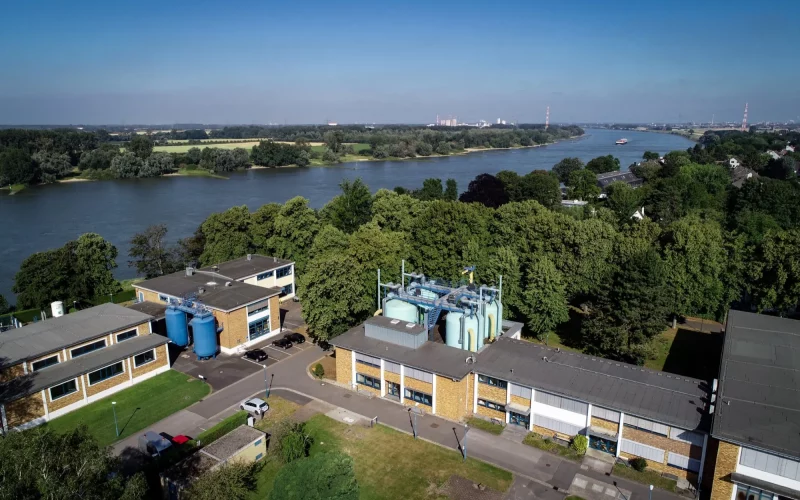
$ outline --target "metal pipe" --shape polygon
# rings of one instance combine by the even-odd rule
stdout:
[[[380,288],[381,290],[381,285],[380,278],[381,272],[380,268],[378,268],[377,273],[377,307],[380,308],[381,306],[381,299],[380,295],[381,293]]]
[[[477,340],[476,335],[473,329],[469,327],[468,331],[469,337],[469,349],[472,353],[477,351]]]

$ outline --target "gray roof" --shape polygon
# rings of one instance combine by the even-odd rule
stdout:
[[[295,263],[291,261],[273,257],[251,254],[249,261],[246,256],[241,258],[221,263],[216,265],[217,270],[212,266],[201,268],[202,271],[215,272],[228,277],[234,280],[239,280],[268,271],[286,266]]]
[[[27,325],[18,329],[13,329],[0,334],[0,360],[5,365],[15,364],[20,361],[37,357],[117,331],[138,325],[153,319],[150,315],[115,304],[106,303],[59,317]]]
[[[796,460],[800,457],[800,321],[731,310],[728,316],[722,358],[712,433],[715,438],[786,455]]]
[[[146,301],[143,302],[139,302],[125,306],[129,309],[147,314],[151,316],[155,319],[165,318],[166,304]]]
[[[426,342],[421,346],[415,349],[379,340],[365,336],[364,325],[360,325],[328,341],[333,345],[369,355],[382,358],[414,368],[435,373],[452,378],[461,379],[471,371],[473,365],[466,363],[466,359],[470,354],[466,351],[434,342]]]
[[[597,175],[597,182],[598,186],[604,189],[613,182],[624,182],[634,187],[641,186],[644,181],[629,171],[615,171],[613,172],[609,172]]]
[[[224,276],[215,273],[196,271],[190,276],[185,271],[181,271],[133,284],[137,287],[179,298],[190,296],[194,296],[197,301],[212,308],[225,311],[237,309],[243,306],[281,293],[281,289],[274,287],[262,287],[231,280]],[[198,292],[202,287],[203,293]]]
[[[266,438],[266,433],[246,425],[241,425],[235,429],[207,446],[203,447],[202,452],[220,460],[224,461],[228,459],[240,450],[256,440]]]
[[[132,356],[167,343],[168,338],[155,334],[149,334],[135,337],[125,341],[43,369],[23,377],[16,384],[23,384],[25,388],[24,392],[30,394],[53,386]]]
[[[708,383],[702,381],[655,371],[636,366],[577,353],[562,351],[525,341],[502,337],[481,351],[473,368],[476,372],[622,412],[691,430],[707,430],[706,404],[708,397]]]

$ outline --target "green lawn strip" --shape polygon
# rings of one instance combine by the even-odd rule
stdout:
[[[413,498],[428,498],[429,487],[443,485],[454,474],[503,492],[510,487],[513,477],[511,473],[469,457],[465,463],[459,452],[438,446],[423,440],[414,440],[411,436],[382,425],[370,429],[358,426],[349,426],[320,414],[308,420],[306,430],[313,438],[313,444],[310,451],[311,455],[339,450],[351,456],[355,463],[356,477],[360,486],[360,500],[397,500]],[[258,490],[250,498],[262,499],[267,496],[281,466],[268,461],[258,476]]]
[[[470,417],[467,422],[469,426],[497,435],[499,435],[503,432],[504,426],[497,424],[491,422],[477,417]]]
[[[570,495],[565,498],[565,500],[585,500],[584,498],[576,495]]]
[[[189,406],[206,396],[210,391],[210,387],[205,383],[174,370],[170,370],[84,407],[57,418],[46,424],[51,429],[58,432],[64,432],[75,428],[79,425],[84,424],[101,445],[107,445],[131,435],[172,414]],[[114,416],[112,409],[111,401],[116,401],[116,414],[121,436],[115,436]]]
[[[556,454],[564,458],[574,461],[579,461],[584,457],[570,447],[561,445],[550,439],[546,439],[534,432],[530,432],[523,441],[524,444]]]
[[[612,475],[632,480],[644,484],[651,484],[658,488],[672,492],[676,491],[677,482],[671,479],[666,478],[656,471],[647,469],[641,472],[634,469],[623,464],[615,464],[612,471]]]
[[[179,169],[176,173],[180,176],[206,177],[220,179],[228,179],[227,177],[220,175],[214,173],[208,170],[202,169]]]
[[[273,426],[291,416],[299,406],[298,404],[278,396],[271,395],[268,400],[269,408],[263,419],[256,420],[255,427],[263,431],[268,432]]]

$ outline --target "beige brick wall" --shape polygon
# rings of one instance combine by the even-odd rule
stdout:
[[[77,391],[64,397],[59,398],[54,401],[52,399],[49,389],[45,390],[47,401],[48,411],[53,412],[74,403],[81,401],[84,397],[83,385],[81,382],[80,378],[75,380]]]
[[[454,381],[450,378],[434,375],[436,378],[436,414],[444,418],[456,421],[462,421],[467,414],[471,413],[471,404],[468,405],[468,401],[471,403],[471,394],[467,393],[469,375],[459,381]]]
[[[722,441],[720,441],[716,457],[711,494],[711,500],[729,500],[732,496],[735,486],[730,479],[730,475],[736,470],[739,453],[739,446]]]
[[[0,382],[4,382],[23,376],[24,372],[23,363],[21,363],[8,367],[0,371]]]
[[[406,376],[404,378],[404,388],[413,389],[433,396],[433,391],[432,384]],[[406,399],[404,394],[400,394],[403,398],[402,402],[407,406],[415,406],[425,413],[429,413],[432,411],[432,407],[427,405],[419,404],[412,400]]]
[[[501,422],[505,422],[506,414],[507,413],[503,412],[484,407],[485,406],[477,405],[477,414],[486,417],[499,419]],[[505,404],[501,402],[497,403]]]
[[[697,474],[692,472],[670,466],[665,463],[659,463],[651,459],[647,459],[647,469],[657,471],[657,472],[670,474],[687,480],[696,485],[698,476]],[[621,452],[620,457],[628,459],[636,457],[634,455],[623,452]]]
[[[275,330],[280,328],[280,304],[279,297],[277,295],[269,298],[270,316],[270,326],[271,330]]]
[[[400,375],[392,372],[384,371],[384,377],[385,381],[389,382],[393,382],[399,384],[400,382]]]
[[[614,422],[593,416],[591,418],[591,426],[594,427],[604,429],[615,434],[617,434],[619,430],[619,426],[618,422]]]
[[[356,362],[356,374],[360,373],[374,378],[380,381],[380,369],[360,363]],[[360,384],[357,384],[357,390],[360,392],[368,392],[378,396],[380,396],[380,390]],[[338,366],[337,368],[337,374],[338,372]]]
[[[629,439],[641,443],[652,446],[696,459],[701,459],[702,453],[702,447],[691,445],[691,444],[670,439],[667,437],[647,432],[632,428],[623,424],[623,429],[622,438]]]
[[[267,439],[265,435],[259,444],[255,445],[252,443],[240,450],[231,457],[231,461],[241,461],[247,463],[256,461],[256,458],[260,453],[262,461],[266,454],[267,447],[266,446]]]
[[[141,289],[134,286],[136,294],[136,298],[138,299],[140,292],[144,295],[144,300],[149,302],[153,302],[162,303],[159,299],[157,293],[146,290]]]
[[[554,431],[534,424],[533,428],[533,432],[537,433],[546,438],[548,437],[557,436],[562,439],[569,441],[571,440],[573,436]]]
[[[246,307],[241,308],[227,313],[217,311],[213,311],[218,323],[225,327],[219,336],[220,347],[233,348],[248,341],[248,325]]]
[[[109,379],[103,380],[103,381],[93,385],[89,385],[88,381],[89,379],[88,373],[82,376],[83,380],[87,388],[87,395],[92,396],[98,393],[118,385],[129,381],[129,370],[128,363],[125,359],[123,362],[123,372]]]
[[[507,400],[507,390],[497,387],[492,386],[478,382],[478,398],[486,399],[505,405]]]
[[[335,349],[336,371],[337,382],[350,386],[353,381],[351,380],[352,372],[351,374],[352,366],[352,356],[351,351],[336,347]]]
[[[44,407],[41,392],[37,392],[34,394],[5,404],[7,421],[9,427],[16,427],[36,418],[44,417]]]
[[[150,333],[149,326],[149,322],[147,322],[142,324],[138,325],[137,330],[137,335],[142,336],[147,335]]]
[[[527,408],[530,408],[531,404],[531,400],[529,399],[518,396],[512,394],[510,397],[511,397],[510,402],[513,403],[520,405]]]
[[[133,368],[132,372],[134,379],[144,374],[159,368],[163,367],[169,363],[167,349],[167,345],[163,345],[155,348],[156,359],[153,361],[135,368],[133,357],[129,358],[130,364]]]

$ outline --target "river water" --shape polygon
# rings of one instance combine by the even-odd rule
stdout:
[[[251,211],[268,202],[282,202],[299,195],[309,199],[312,206],[318,209],[339,192],[338,184],[344,179],[361,178],[373,191],[398,186],[417,189],[427,177],[454,178],[461,192],[476,175],[509,170],[524,174],[537,169],[549,169],[564,157],[579,157],[585,162],[597,156],[613,154],[619,158],[623,169],[641,158],[644,151],[666,152],[691,147],[693,142],[676,135],[655,133],[588,129],[584,137],[539,148],[481,152],[449,157],[399,161],[347,163],[323,168],[262,169],[230,174],[229,180],[208,178],[176,177],[59,184],[29,188],[15,195],[0,195],[0,293],[11,299],[13,278],[23,260],[32,253],[58,247],[86,232],[97,232],[119,248],[117,276],[121,279],[135,277],[135,271],[127,265],[128,240],[151,224],[164,223],[169,228],[168,238],[173,241],[191,234],[208,215],[238,205],[247,205]],[[614,141],[624,135],[630,140],[626,146],[615,146]]]

